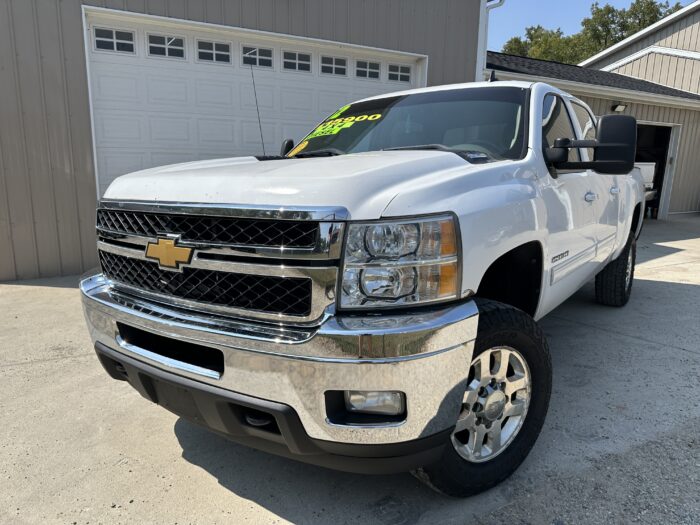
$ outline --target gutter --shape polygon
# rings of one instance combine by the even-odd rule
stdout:
[[[700,110],[700,100],[690,99],[650,93],[627,89],[596,85],[548,77],[536,76],[493,69],[499,79],[510,80],[520,80],[532,82],[544,82],[569,92],[573,91],[585,95],[613,100],[626,99],[631,103],[640,103],[652,105],[672,107],[682,109]]]
[[[506,0],[481,0],[480,7],[477,53],[476,60],[474,81],[477,82],[484,80],[485,76],[487,55],[488,39],[489,14],[491,10],[502,6]]]

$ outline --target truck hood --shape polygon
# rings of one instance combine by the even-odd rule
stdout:
[[[158,202],[180,202],[250,206],[258,205],[287,207],[340,206],[346,208],[353,219],[372,219],[381,217],[391,201],[402,192],[424,191],[470,172],[482,169],[490,165],[472,165],[457,155],[449,152],[412,151],[377,151],[330,157],[258,161],[255,157],[243,157],[192,162],[150,169],[121,176],[112,183],[104,195],[105,199]],[[426,213],[432,210],[418,210],[417,213]]]

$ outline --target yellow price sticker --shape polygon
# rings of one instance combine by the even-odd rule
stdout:
[[[324,136],[335,135],[357,123],[375,121],[380,119],[383,115],[378,113],[369,115],[365,114],[340,118],[332,118],[319,125],[312,133],[307,136],[305,140],[309,140],[315,138]],[[340,113],[340,111],[333,115],[332,117]]]

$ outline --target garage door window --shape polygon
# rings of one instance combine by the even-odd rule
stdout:
[[[134,32],[104,28],[94,28],[95,46],[96,50],[112,51],[128,53],[134,53]]]
[[[230,44],[226,43],[208,41],[198,40],[197,45],[198,61],[211,62],[224,63],[231,64],[231,55]]]
[[[363,61],[356,61],[356,76],[361,78],[380,79],[380,63],[375,62]]]
[[[340,75],[345,76],[347,73],[347,59],[337,57],[321,56],[321,73],[327,74]]]
[[[263,67],[272,67],[272,49],[244,46],[242,50],[242,64]]]
[[[388,80],[393,81],[410,82],[411,66],[389,65],[388,72]]]
[[[306,53],[299,53],[297,52],[283,51],[283,68],[286,70],[293,70],[307,72],[311,72],[311,55]]]
[[[148,35],[149,55],[156,56],[174,58],[184,58],[185,54],[184,49],[184,39],[181,37],[161,35]]]

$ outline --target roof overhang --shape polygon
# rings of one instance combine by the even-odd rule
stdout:
[[[596,85],[573,81],[506,71],[487,67],[487,71],[494,70],[498,77],[507,80],[518,80],[534,82],[545,82],[563,90],[578,94],[615,100],[623,99],[629,102],[636,102],[653,105],[695,110],[700,111],[700,100],[696,100],[644,92],[628,89]]]
[[[640,31],[587,59],[577,64],[580,66],[588,66],[613,53],[620,50],[629,45],[671,24],[677,20],[691,13],[700,8],[700,0],[696,0],[687,6]]]

